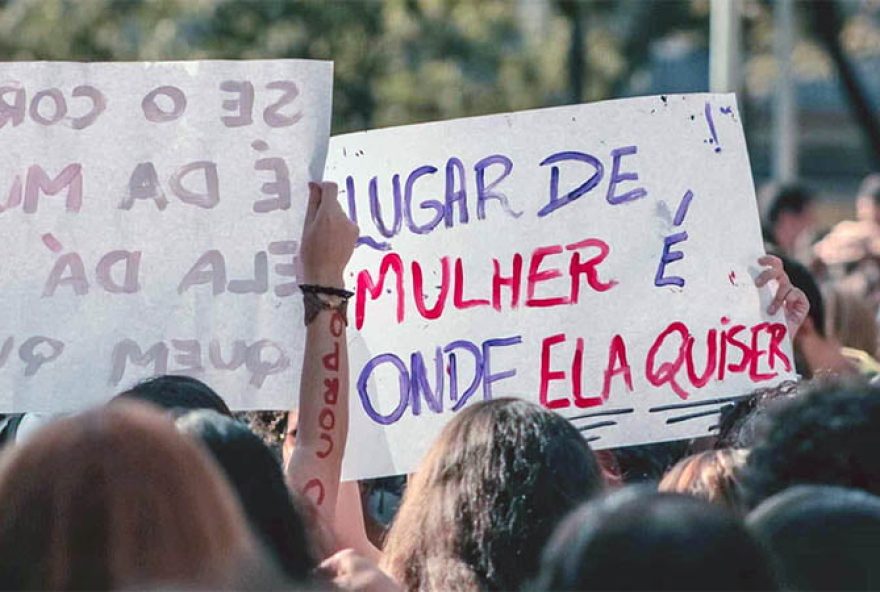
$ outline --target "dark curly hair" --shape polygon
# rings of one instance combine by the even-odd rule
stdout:
[[[798,390],[802,384],[795,381],[785,381],[773,387],[759,389],[755,391],[748,397],[722,408],[719,423],[719,428],[715,449],[733,448],[742,449],[751,449],[767,428],[768,417],[772,415],[773,410],[784,405],[793,398],[798,397]]]
[[[823,383],[801,396],[793,399],[770,415],[767,430],[758,441],[749,457],[742,475],[742,483],[747,504],[752,508],[765,499],[794,485],[805,484],[836,485],[864,490],[876,494],[880,494],[880,389],[859,381],[849,382]]]
[[[385,544],[383,564],[406,590],[518,589],[537,571],[541,549],[557,524],[569,511],[601,490],[603,486],[601,471],[591,450],[578,431],[563,417],[524,400],[502,399],[471,405],[447,424],[421,464],[407,491]]]

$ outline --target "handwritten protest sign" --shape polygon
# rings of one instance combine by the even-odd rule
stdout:
[[[234,408],[287,408],[294,399],[304,339],[301,298],[295,286],[294,259],[304,213],[307,181],[321,178],[326,153],[332,85],[331,63],[302,61],[261,61],[122,64],[8,63],[0,66],[0,189],[0,285],[4,305],[0,311],[0,411],[65,411],[101,401],[141,378],[163,372],[189,374],[208,380]]]
[[[792,352],[782,316],[766,317],[771,290],[758,291],[753,282],[763,250],[746,147],[733,95],[685,95],[633,99],[356,133],[331,139],[326,177],[339,183],[362,235],[348,276],[357,293],[349,311],[358,333],[352,336],[352,429],[345,458],[345,477],[356,478],[411,471],[446,422],[471,402],[505,396],[523,397],[566,415],[597,449],[709,434],[723,402],[793,376]]]

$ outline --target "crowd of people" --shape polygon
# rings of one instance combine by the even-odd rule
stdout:
[[[0,589],[334,589],[376,591],[421,590],[735,590],[880,589],[880,412],[880,388],[870,383],[877,371],[877,312],[880,296],[880,177],[869,177],[858,197],[858,218],[817,236],[814,197],[801,187],[773,187],[762,198],[768,253],[758,285],[776,279],[774,304],[783,306],[802,380],[755,393],[724,408],[717,434],[692,440],[596,451],[564,417],[525,400],[503,399],[473,403],[453,416],[412,476],[358,483],[339,480],[347,435],[349,386],[343,273],[359,233],[339,206],[335,184],[311,184],[300,255],[307,330],[300,391],[286,417],[233,414],[219,395],[193,377],[159,376],[117,395],[105,406],[26,430],[27,417],[7,416],[0,464]],[[329,406],[336,421],[320,420]]]

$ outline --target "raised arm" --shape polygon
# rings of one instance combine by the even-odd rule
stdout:
[[[300,259],[302,271],[301,285],[305,304],[306,340],[298,404],[296,447],[285,469],[288,485],[312,505],[320,522],[317,528],[330,532],[334,523],[342,460],[347,437],[349,372],[346,333],[345,301],[343,272],[352,254],[359,230],[345,215],[337,200],[337,186],[332,183],[310,184],[309,202],[300,250]]]

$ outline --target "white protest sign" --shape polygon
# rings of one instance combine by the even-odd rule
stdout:
[[[470,402],[507,396],[525,398],[566,415],[596,449],[710,434],[724,402],[793,376],[793,360],[783,316],[766,317],[771,289],[758,290],[753,283],[763,249],[746,147],[734,95],[680,95],[631,99],[364,132],[331,138],[326,178],[337,182],[362,235],[347,278],[357,291],[349,310],[352,323],[352,421],[344,473],[348,479],[412,471],[445,423]]]
[[[4,306],[0,312],[0,411],[67,411],[102,401],[140,379],[158,373],[189,374],[210,382],[234,409],[287,408],[294,399],[304,341],[301,295],[295,290],[294,264],[310,181],[322,178],[330,122],[332,63],[284,60],[280,61],[76,64],[72,63],[8,63],[0,65],[0,225],[0,287]]]

